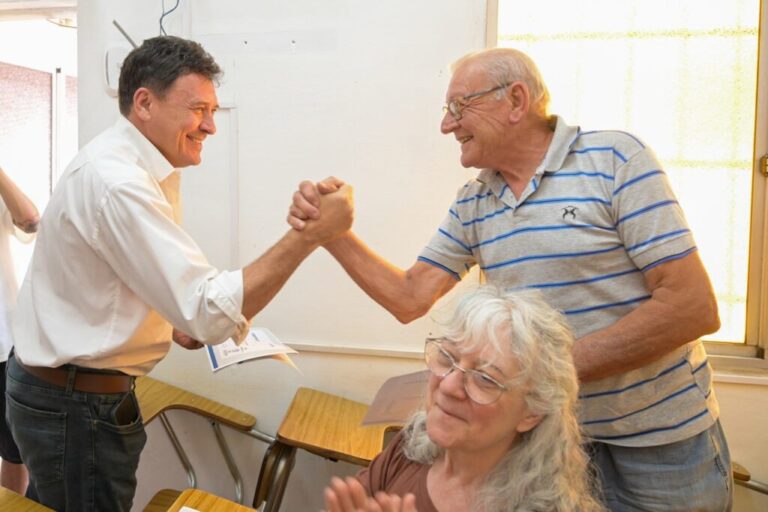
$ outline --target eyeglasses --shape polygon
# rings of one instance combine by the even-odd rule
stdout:
[[[468,101],[508,87],[512,83],[505,83],[505,84],[457,98],[450,101],[443,108],[443,112],[450,112],[456,121],[462,119],[463,115],[462,110],[471,102]]]
[[[488,405],[499,399],[503,392],[507,391],[508,387],[502,384],[485,372],[474,369],[465,369],[458,365],[453,356],[442,347],[443,338],[427,338],[425,346],[425,359],[428,369],[436,376],[442,379],[446,377],[454,370],[458,370],[463,373],[463,386],[470,399],[481,405]]]

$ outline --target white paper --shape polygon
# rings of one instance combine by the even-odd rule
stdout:
[[[206,346],[206,352],[208,356],[212,371],[217,371],[230,365],[254,359],[268,357],[282,361],[299,370],[287,354],[297,354],[298,352],[285,345],[268,329],[261,327],[252,327],[244,340],[238,346],[231,338],[220,344]]]

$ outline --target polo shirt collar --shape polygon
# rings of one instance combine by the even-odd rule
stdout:
[[[121,115],[114,126],[118,133],[126,138],[137,150],[138,164],[155,178],[159,183],[166,178],[175,170],[173,166],[162,154],[157,147],[138,130],[128,119]]]
[[[556,123],[554,135],[540,167],[537,170],[537,174],[545,172],[556,172],[560,170],[573,145],[580,133],[580,127],[567,125],[563,119],[559,116],[553,116]]]

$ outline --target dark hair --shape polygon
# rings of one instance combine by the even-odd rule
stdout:
[[[127,116],[132,106],[134,92],[141,87],[145,87],[162,97],[178,77],[193,73],[201,75],[213,81],[218,81],[221,74],[221,68],[199,43],[174,36],[160,36],[147,39],[141,45],[130,52],[122,64],[119,82],[118,95],[120,112]]]

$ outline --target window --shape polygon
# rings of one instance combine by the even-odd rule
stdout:
[[[0,164],[19,187],[35,204],[42,214],[57,177],[77,151],[77,80],[75,76],[76,30],[60,26],[41,19],[17,21],[10,13],[0,12],[0,105],[4,121],[0,126]],[[21,244],[11,237],[11,249],[18,282],[21,282],[32,254],[33,244]]]
[[[746,355],[758,353],[761,320],[759,304],[764,284],[754,279],[763,274],[761,247],[765,201],[762,189],[765,179],[757,173],[756,157],[767,150],[756,146],[756,127],[765,120],[756,120],[760,0],[736,0],[720,2],[642,0],[575,2],[565,0],[533,3],[516,0],[498,0],[497,45],[517,48],[529,54],[540,68],[552,96],[551,112],[587,129],[617,129],[629,131],[645,140],[661,159],[693,231],[702,258],[714,283],[723,328],[706,339],[718,342],[718,349]],[[493,20],[489,20],[489,31],[497,28]]]

